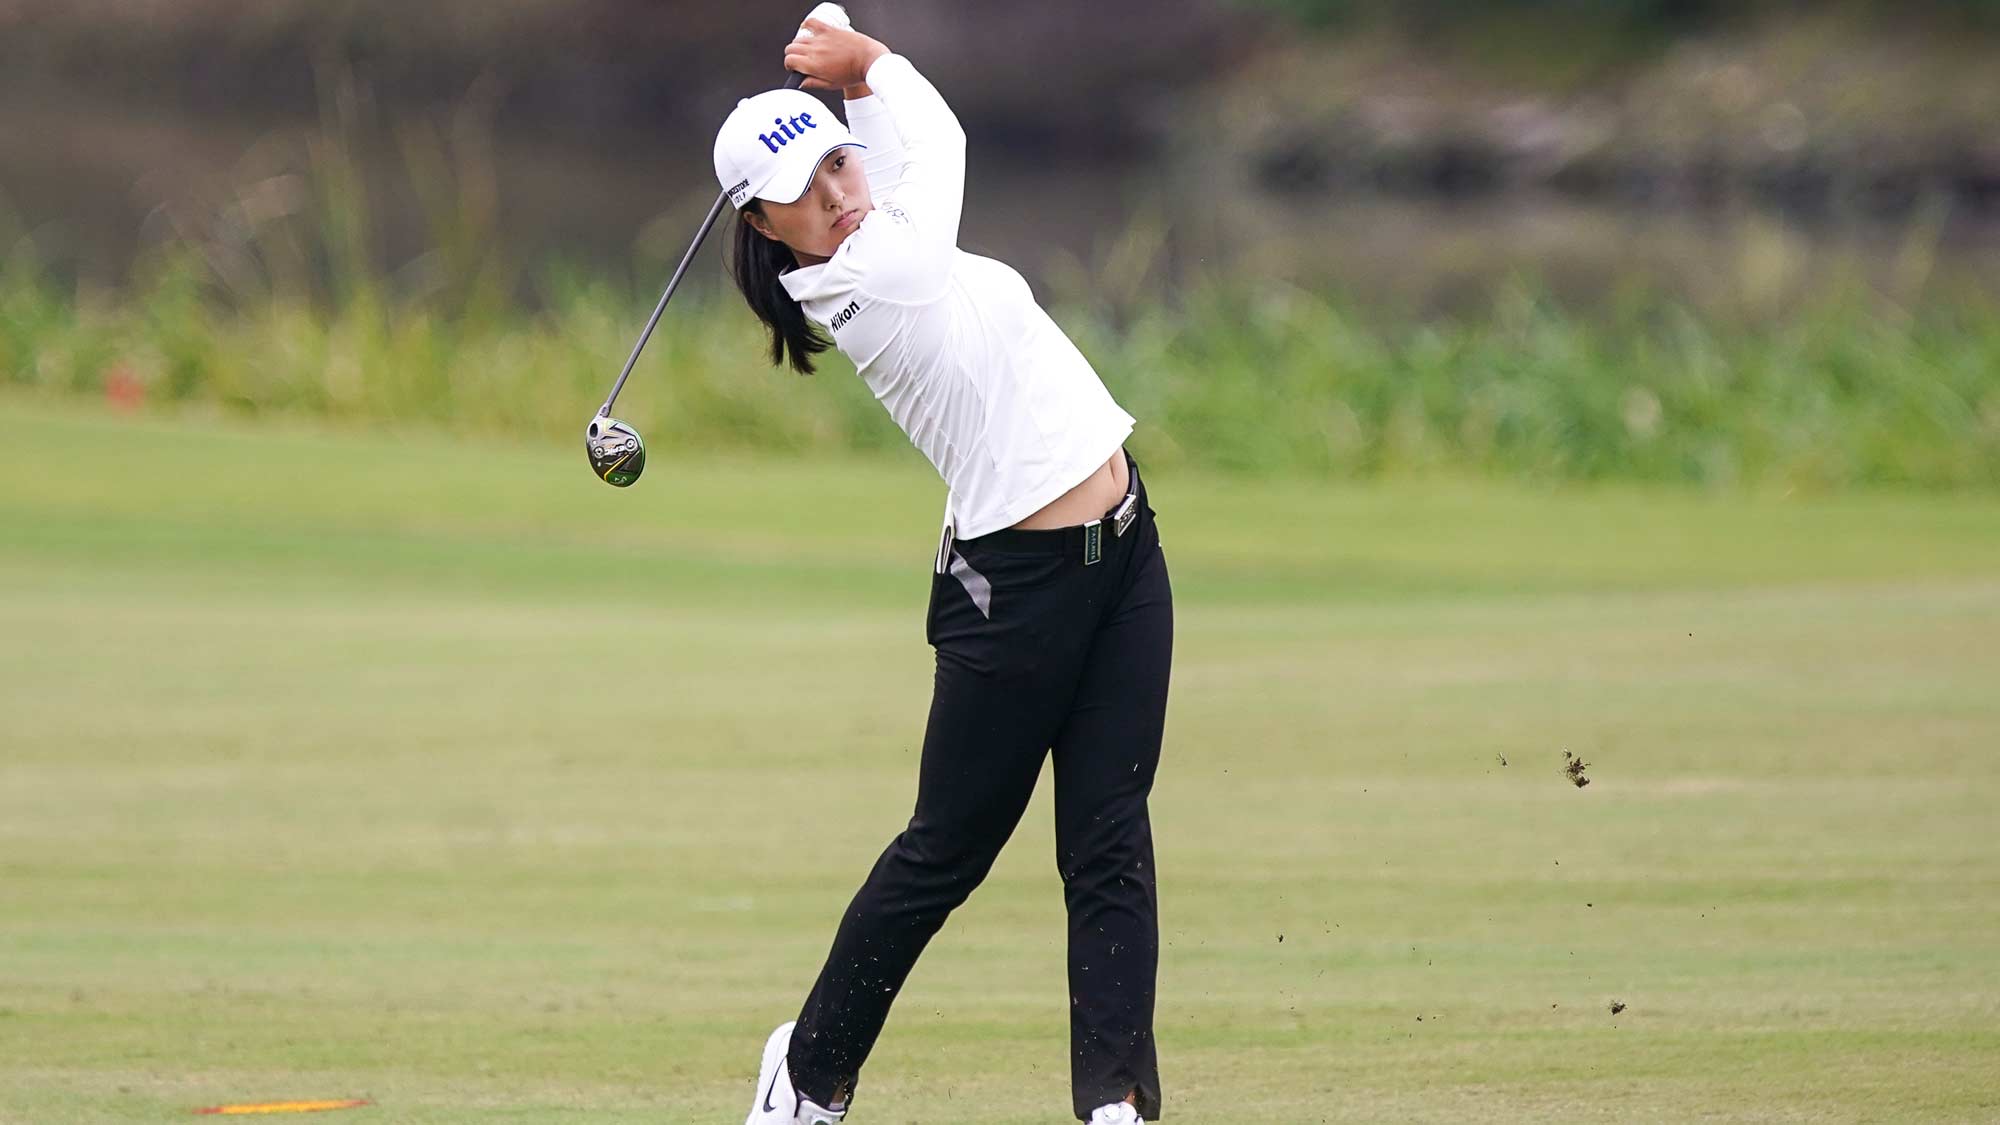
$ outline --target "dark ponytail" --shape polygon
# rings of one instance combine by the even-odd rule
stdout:
[[[763,236],[739,212],[735,221],[730,272],[752,311],[764,323],[771,336],[771,361],[775,365],[788,362],[801,375],[814,373],[813,356],[828,349],[832,343],[809,322],[802,308],[784,288],[780,279],[785,270],[797,263],[792,250],[782,242]],[[745,205],[744,211],[758,211],[759,203],[754,198]]]

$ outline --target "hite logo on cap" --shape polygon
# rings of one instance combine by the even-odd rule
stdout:
[[[771,153],[777,153],[792,140],[803,136],[806,130],[819,128],[812,120],[812,113],[806,112],[792,116],[789,120],[775,117],[773,123],[780,128],[768,133],[760,133],[757,138],[766,145]]]
[[[714,157],[717,182],[739,210],[759,197],[783,204],[796,201],[809,189],[821,159],[833,150],[847,146],[862,147],[841,121],[816,98],[800,90],[771,90],[739,102],[716,135]]]

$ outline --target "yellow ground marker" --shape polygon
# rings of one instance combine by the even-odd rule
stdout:
[[[237,1104],[208,1107],[196,1110],[196,1114],[217,1115],[296,1113],[314,1112],[361,1107],[371,1104],[366,1099],[339,1099]]]

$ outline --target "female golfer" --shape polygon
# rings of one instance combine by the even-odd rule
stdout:
[[[1160,752],[1170,668],[1172,609],[1167,570],[1137,468],[1121,447],[1134,424],[1012,268],[956,247],[965,175],[965,135],[941,96],[911,63],[865,35],[810,19],[783,59],[813,89],[844,89],[848,128],[802,91],[774,90],[743,101],[722,126],[714,148],[718,178],[739,212],[732,262],[738,287],[770,331],[772,358],[809,373],[815,354],[836,345],[949,486],[946,523],[936,555],[927,626],[937,665],[913,817],[876,862],[842,919],[823,967],[797,1018],[768,1037],[748,1125],[840,1122],[898,991],[931,937],[983,879],[1023,813],[1047,754],[1053,754],[1057,856],[1067,904],[1073,1113],[1095,1125],[1126,1125],[1158,1116],[1161,1099],[1152,1029],[1158,945],[1154,865],[1147,802]]]

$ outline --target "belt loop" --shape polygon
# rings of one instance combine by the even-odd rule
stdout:
[[[940,541],[934,561],[934,574],[941,575],[947,572],[955,536],[952,523],[948,519],[942,528]]]

